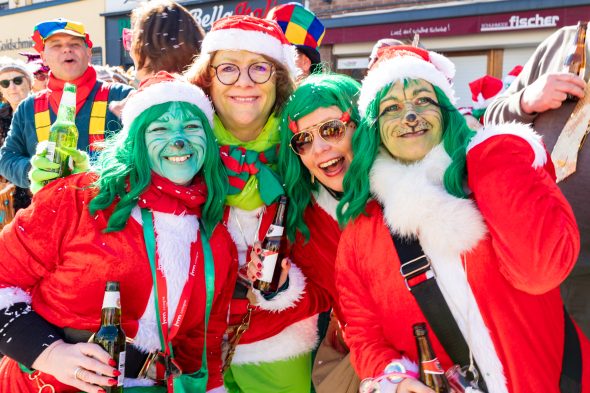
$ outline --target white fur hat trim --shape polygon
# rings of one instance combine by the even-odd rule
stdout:
[[[202,90],[196,86],[184,81],[163,81],[146,87],[131,94],[125,104],[121,118],[124,127],[128,127],[134,119],[147,109],[153,106],[169,102],[185,102],[195,105],[200,108],[207,118],[211,127],[213,127],[213,108],[211,102]]]

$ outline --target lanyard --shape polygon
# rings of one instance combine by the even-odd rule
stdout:
[[[196,246],[197,257],[191,259],[188,279],[183,289],[172,325],[169,329],[168,322],[168,307],[166,278],[156,264],[157,255],[156,250],[155,234],[153,224],[153,214],[147,209],[141,208],[145,243],[153,279],[156,314],[162,351],[174,359],[172,341],[178,332],[187,310],[192,290],[194,285],[197,262],[204,261],[206,294],[205,327],[201,372],[207,372],[206,342],[207,330],[214,292],[214,269],[211,251],[207,238],[204,234],[202,224],[199,229],[200,242],[193,243],[191,251],[195,251]],[[171,385],[172,377],[170,377],[169,386]]]

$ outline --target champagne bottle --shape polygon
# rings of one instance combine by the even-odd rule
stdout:
[[[113,281],[108,281],[106,285],[101,317],[101,325],[94,337],[94,342],[102,347],[111,357],[115,362],[120,373],[117,386],[112,386],[104,387],[106,393],[123,393],[123,380],[125,372],[126,336],[121,326],[121,308],[120,301],[119,282]]]
[[[583,78],[585,77],[586,59],[586,51],[585,46],[587,27],[587,21],[579,21],[577,27],[575,36],[564,62],[564,71],[577,75]],[[577,97],[568,94],[567,100],[578,101]]]
[[[286,235],[284,231],[285,214],[287,209],[288,199],[284,194],[279,200],[277,209],[273,221],[266,234],[261,246],[262,250],[261,258],[263,265],[261,277],[254,282],[253,287],[265,292],[276,292],[279,287],[279,282],[282,269],[281,264],[284,257],[283,248],[286,241]]]
[[[46,158],[55,163],[61,166],[57,169],[53,170],[61,177],[71,174],[71,169],[74,164],[70,162],[71,158],[68,154],[61,153],[56,149],[59,147],[65,147],[76,148],[77,146],[79,133],[75,123],[76,109],[76,86],[69,83],[65,83],[59,107],[56,121],[51,126],[47,143],[47,153]]]
[[[420,323],[412,325],[418,350],[419,362],[420,380],[426,385],[432,389],[437,393],[450,393],[451,391],[444,371],[431,346],[426,325],[425,323]]]

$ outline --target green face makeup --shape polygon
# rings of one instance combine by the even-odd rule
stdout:
[[[178,185],[188,185],[201,168],[205,159],[206,137],[202,122],[199,118],[173,103],[168,112],[159,117],[148,126],[145,133],[145,139],[149,157],[150,167],[154,172]]]
[[[442,141],[442,114],[437,102],[437,97],[431,84],[421,79],[405,81],[398,81],[392,86],[380,103],[379,110],[379,124],[382,143],[393,157],[403,162],[410,163],[420,160]]]

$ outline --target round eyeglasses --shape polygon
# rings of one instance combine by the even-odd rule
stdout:
[[[242,71],[238,65],[231,63],[222,63],[216,66],[210,65],[215,71],[216,76],[220,83],[227,85],[234,85],[239,79]],[[272,63],[264,62],[251,63],[247,68],[247,73],[251,81],[257,84],[264,84],[270,79],[274,72],[274,66]]]
[[[10,86],[11,82],[15,84],[17,86],[22,84],[24,80],[24,77],[22,76],[18,76],[11,79],[8,79],[0,80],[0,86],[4,87],[2,88],[7,88]]]
[[[294,134],[291,139],[289,144],[294,153],[298,155],[305,155],[310,151],[313,143],[314,137],[313,133],[307,130],[317,129],[319,137],[328,143],[334,144],[341,140],[345,134],[347,125],[350,120],[350,116],[348,112],[344,112],[340,118],[341,119],[331,119],[303,130]],[[293,120],[289,120],[289,128],[293,131],[297,131],[296,124]]]

